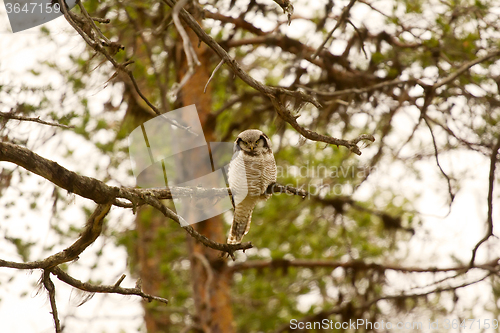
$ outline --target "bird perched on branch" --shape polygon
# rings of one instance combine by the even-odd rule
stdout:
[[[229,185],[233,194],[234,212],[234,216],[227,243],[230,244],[237,244],[241,243],[243,236],[248,233],[250,226],[252,213],[255,207],[258,202],[267,200],[271,195],[266,193],[268,186],[276,182],[277,171],[269,137],[260,130],[250,129],[239,134],[234,144],[233,157],[229,165],[228,176]]]

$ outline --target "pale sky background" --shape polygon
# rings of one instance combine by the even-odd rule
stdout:
[[[443,201],[446,197],[447,190],[433,161],[429,162],[417,162],[424,179],[418,180],[405,176],[402,168],[396,165],[378,170],[361,189],[359,196],[370,194],[375,185],[382,185],[402,193],[413,191],[423,193],[415,206],[426,215],[423,227],[417,228],[417,234],[400,250],[409,252],[407,263],[413,266],[446,266],[453,265],[450,254],[468,263],[473,247],[485,234],[487,184],[489,164],[488,159],[471,153],[452,153],[439,156],[444,170],[473,170],[472,178],[463,182],[449,215],[447,203]],[[46,84],[49,80],[56,87],[63,83],[56,75],[42,75],[37,78],[25,74],[26,70],[33,67],[41,60],[61,61],[66,54],[82,52],[84,46],[81,37],[60,17],[46,25],[53,32],[59,45],[49,44],[37,35],[39,27],[24,32],[13,34],[8,31],[7,15],[0,0],[0,84],[18,85],[29,80]],[[142,310],[139,297],[115,295],[98,295],[80,307],[74,307],[79,299],[71,296],[71,288],[53,277],[56,288],[60,318],[69,332],[119,332],[119,328],[133,333],[142,325]],[[53,322],[45,290],[38,294],[36,284],[40,276],[40,272],[19,271],[0,267],[0,332],[53,332]],[[113,284],[124,272],[127,276],[121,286],[134,287],[135,281],[128,274],[125,251],[105,242],[102,237],[80,256],[79,267],[72,267],[71,275],[83,281],[90,279],[101,279],[104,284]],[[62,137],[53,140],[33,151],[72,170],[77,170],[87,176],[95,176],[94,163],[106,164],[106,160],[99,161],[100,156],[97,150],[69,133],[56,132]],[[51,186],[45,185],[46,191],[43,195],[46,204],[37,214],[26,208],[19,216],[0,221],[0,235],[19,236],[25,234],[24,225],[31,225],[31,240],[41,244],[50,244],[54,237],[49,232],[51,208]],[[489,293],[482,284],[458,292],[461,297],[477,304],[475,315],[484,320],[483,305],[489,302]],[[108,101],[114,92],[109,88],[104,88],[104,81],[96,80],[91,101],[91,112],[99,113],[102,109],[102,101]],[[124,229],[133,224],[133,216],[130,211],[114,207],[111,213],[109,228]],[[73,207],[62,214],[67,224],[85,220],[79,205],[92,206],[91,201],[74,196]],[[477,263],[500,256],[499,241],[490,241],[482,245],[477,257]],[[401,280],[401,275],[388,273],[394,290],[422,283],[426,278],[413,279],[409,277]],[[65,160],[58,146],[60,138],[77,149],[81,163]],[[399,113],[395,121],[403,133],[411,129],[416,119],[411,110]],[[356,6],[355,21],[371,26],[377,24],[377,18],[369,17],[366,6]],[[293,37],[301,36],[300,31],[307,28],[306,21],[294,20],[290,27],[283,25],[281,32]],[[15,248],[0,240],[0,259],[19,261]],[[23,124],[15,131],[36,138],[42,128],[40,124]],[[85,268],[95,263],[95,252],[102,248],[105,254],[98,260],[106,270],[92,270]],[[316,299],[314,293],[304,296],[302,305],[305,311]],[[375,148],[368,147],[359,158],[362,163],[367,163]],[[133,179],[118,175],[116,181],[124,185],[133,186]],[[311,8],[296,4],[296,12],[306,17]],[[34,175],[24,186],[37,186],[40,177]],[[39,259],[36,248],[42,256],[41,246],[36,246],[31,260]],[[1,208],[9,198],[9,189],[0,200]],[[24,199],[15,198],[19,205],[30,206]],[[271,22],[261,19],[262,28],[270,27]],[[321,41],[311,40],[307,44],[317,47]],[[64,248],[70,243],[60,245],[54,252]],[[496,205],[494,218],[500,216]],[[317,7],[322,9],[323,1],[318,1]],[[0,163],[0,166],[13,167],[8,163]],[[335,10],[341,10],[336,2]],[[20,297],[25,291],[28,297]],[[416,318],[426,322],[428,318]],[[495,197],[498,204],[498,189]],[[330,49],[335,52],[335,44]],[[404,320],[414,320],[410,316]],[[61,64],[69,67],[68,62]]]

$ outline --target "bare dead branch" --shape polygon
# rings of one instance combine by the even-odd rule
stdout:
[[[179,15],[183,20],[195,33],[201,40],[214,50],[217,55],[231,68],[234,73],[250,86],[267,96],[272,96],[282,94],[293,96],[301,100],[309,102],[317,107],[321,106],[317,100],[309,95],[299,91],[294,91],[279,87],[271,87],[263,84],[256,80],[243,70],[239,64],[233,59],[229,55],[212,37],[208,35],[193,17],[185,9],[181,9]],[[172,0],[162,0],[168,5],[173,8],[176,3]]]
[[[172,15],[173,20],[176,27],[180,35],[183,42],[183,46],[188,66],[188,69],[181,81],[173,90],[173,95],[177,95],[180,90],[187,82],[193,75],[195,71],[195,65],[200,66],[201,65],[195,52],[189,37],[182,24],[179,18],[179,13],[182,8],[187,4],[188,0],[179,0],[173,8]]]
[[[472,252],[472,256],[471,258],[470,265],[473,267],[476,256],[477,251],[481,245],[489,239],[493,235],[493,193],[495,178],[495,174],[496,166],[498,159],[498,155],[500,148],[500,138],[499,136],[495,145],[492,150],[490,158],[490,165],[488,191],[487,203],[488,207],[487,224],[487,231],[485,235],[475,246]]]
[[[95,21],[88,13],[85,9],[81,1],[77,1],[77,3],[79,7],[81,12],[87,20],[87,21],[92,27],[94,32],[97,33],[98,37],[102,39],[106,44],[107,45],[111,45],[112,42],[105,36],[97,26],[95,23]]]
[[[153,104],[149,100],[142,92],[138,85],[136,80],[131,70],[126,67],[134,62],[133,60],[129,60],[121,64],[117,62],[104,46],[106,46],[116,51],[124,48],[121,44],[114,42],[108,42],[105,40],[99,40],[99,38],[102,34],[98,28],[95,25],[83,6],[79,9],[84,13],[84,17],[79,16],[68,10],[66,3],[62,0],[57,0],[66,19],[70,24],[82,37],[89,46],[97,52],[105,56],[117,71],[117,73],[122,72],[126,74],[130,80],[136,92],[147,105],[158,115],[162,115],[159,109]],[[190,128],[183,126],[176,121],[166,117],[164,117],[165,120],[175,126],[183,129],[192,134],[198,136]]]
[[[37,174],[50,181],[56,185],[78,195],[94,201],[99,204],[107,204],[110,202],[116,203],[117,198],[127,199],[135,206],[142,204],[147,204],[152,206],[159,210],[167,217],[182,225],[180,217],[161,203],[160,199],[153,196],[158,192],[154,190],[144,190],[132,188],[121,188],[108,185],[96,179],[76,174],[76,173],[66,169],[55,162],[46,159],[38,155],[23,147],[5,142],[0,142],[0,161],[6,161],[14,163],[28,170]],[[251,243],[237,244],[233,245],[217,243],[200,234],[189,225],[183,227],[190,235],[208,247],[225,252],[234,257],[234,252],[238,250],[244,250],[252,247]],[[24,268],[20,266],[25,265],[24,269],[37,268],[24,264],[14,268]],[[228,189],[215,189],[216,193]],[[188,189],[187,192],[194,191],[193,189]]]
[[[53,283],[50,278],[50,271],[48,270],[44,270],[43,273],[42,280],[43,284],[49,295],[49,299],[52,311],[52,314],[55,326],[55,332],[58,333],[62,332],[60,322],[58,317],[58,313],[56,304],[55,295],[55,287]]]
[[[416,82],[416,79],[412,79],[404,80],[397,79],[390,81],[382,82],[374,85],[363,88],[354,88],[341,90],[332,92],[328,92],[316,90],[302,85],[300,87],[308,91],[310,91],[318,95],[328,97],[334,97],[352,94],[361,94],[373,91],[378,90],[391,86],[403,85],[408,84],[412,84]]]
[[[493,273],[489,272],[480,278],[454,286],[440,287],[435,288],[427,292],[419,293],[403,293],[395,295],[387,295],[365,302],[356,308],[356,310],[362,310],[367,309],[379,302],[385,300],[411,299],[427,297],[428,295],[445,292],[453,292],[457,290],[483,281],[492,275]],[[352,304],[351,302],[344,302],[342,305],[336,306],[330,309],[319,312],[313,315],[309,315],[301,319],[297,320],[297,322],[309,322],[320,321],[333,315],[343,313],[349,308],[349,311],[353,311]],[[279,327],[275,332],[278,333],[290,331],[290,324],[288,323]]]
[[[359,260],[344,262],[329,260],[301,259],[286,260],[284,259],[260,260],[249,260],[244,262],[232,264],[229,271],[233,272],[251,269],[256,269],[271,268],[271,269],[292,267],[309,268],[329,268],[333,269],[338,268],[362,270],[373,270],[383,272],[389,270],[405,273],[427,273],[450,272],[466,272],[472,269],[479,269],[489,271],[500,271],[500,257],[483,264],[473,266],[467,265],[462,265],[447,267],[408,267],[390,264],[385,264],[369,263]]]
[[[179,15],[183,20],[195,33],[198,37],[217,53],[222,60],[232,69],[234,73],[246,83],[270,98],[278,113],[284,120],[288,122],[305,137],[315,141],[320,141],[340,146],[345,146],[358,155],[362,154],[358,146],[351,141],[334,138],[319,134],[301,127],[290,114],[283,104],[279,100],[278,96],[287,95],[308,102],[319,108],[321,106],[315,97],[298,90],[294,91],[281,87],[270,87],[259,82],[242,70],[238,63],[228,55],[228,53],[210,36],[204,31],[198,23],[185,9],[181,8],[182,2],[176,3],[172,0],[162,0],[173,9],[174,13]],[[80,24],[84,25],[87,31],[93,29],[92,25],[85,21],[88,15],[82,18],[68,11],[64,1],[58,0],[62,8],[65,17],[68,21],[94,50],[103,54],[113,65],[119,71],[124,71],[129,77],[136,91],[147,104],[159,115],[159,110],[142,94],[132,73],[124,64],[118,64],[114,58],[109,54],[100,41],[96,41],[93,32],[90,37],[74,20],[79,20]],[[364,136],[371,141],[375,141],[374,137],[370,135]],[[189,129],[185,128],[178,124],[173,124],[189,131]],[[190,78],[187,74],[183,79]]]
[[[204,93],[206,93],[207,88],[210,82],[220,67],[224,64],[224,60],[221,60],[212,73],[207,82],[204,88]]]
[[[238,27],[239,27],[251,32],[256,35],[259,36],[265,35],[267,33],[256,27],[252,24],[247,21],[242,17],[234,18],[229,16],[223,15],[217,12],[211,12],[207,10],[204,10],[204,14],[205,18],[208,18],[220,21],[224,23],[231,23]]]
[[[120,286],[121,282],[122,283],[126,276],[127,275],[123,274],[122,275],[117,281],[114,285],[116,287]]]
[[[0,142],[0,161],[7,161],[18,165],[50,181],[56,185],[67,190],[68,192],[73,193],[92,200],[99,204],[106,204],[118,196],[121,188],[109,186],[98,180],[88,177],[79,175],[61,166],[55,162],[51,161],[40,156],[26,148],[7,142]]]
[[[253,245],[249,242],[237,244],[224,244],[216,242],[197,232],[191,225],[187,225],[183,226],[181,222],[182,217],[180,217],[162,203],[161,201],[154,197],[146,197],[145,202],[158,210],[165,216],[173,220],[179,224],[184,229],[194,238],[206,246],[211,248],[217,250],[227,253],[234,261],[235,259],[234,252],[241,250],[245,250],[253,247]]]
[[[33,118],[31,117],[20,116],[13,114],[15,113],[10,113],[0,112],[0,117],[1,117],[5,119],[11,119],[23,121],[27,121],[34,122],[46,125],[64,128],[67,129],[75,128],[75,126],[71,125],[65,125],[53,122],[49,122],[41,120],[40,117]]]
[[[339,139],[321,134],[307,129],[298,124],[296,120],[297,118],[292,115],[275,97],[271,97],[271,100],[281,118],[283,118],[287,122],[298,132],[306,138],[314,141],[318,141],[339,146],[345,146],[354,153],[361,156],[361,152],[357,144],[362,140],[366,140],[372,142],[376,141],[375,140],[374,136],[368,134],[364,134],[352,140]]]
[[[64,250],[41,260],[25,263],[11,263],[0,260],[0,267],[8,267],[22,269],[34,269],[38,268],[45,269],[49,269],[63,263],[77,259],[80,254],[97,239],[97,237],[101,234],[104,218],[110,210],[111,203],[106,204],[99,204],[96,209],[87,221],[85,227],[82,232],[80,237],[70,246]]]
[[[452,186],[450,177],[447,174],[443,169],[439,161],[439,154],[437,145],[435,137],[431,126],[425,115],[426,114],[423,114],[423,118],[430,132],[433,144],[436,163],[441,173],[445,178],[447,181],[449,196],[450,194],[449,212],[451,212],[451,206],[454,200],[455,196]]]
[[[113,285],[94,285],[89,283],[83,282],[74,278],[67,273],[63,271],[60,267],[55,267],[50,270],[60,280],[80,290],[95,293],[112,293],[124,295],[136,295],[141,297],[149,302],[156,300],[165,304],[168,304],[168,300],[164,298],[144,293],[140,288],[125,288],[121,287],[116,283]]]
[[[500,55],[500,50],[498,50],[489,53],[482,57],[475,59],[464,64],[451,74],[443,79],[435,83],[432,87],[433,91],[440,87],[449,83],[468,70],[475,65],[488,60],[492,58],[496,57]]]
[[[92,17],[92,20],[96,22],[106,24],[110,23],[110,19],[105,19],[96,17]]]
[[[341,25],[345,23],[349,15],[349,13],[354,4],[355,4],[356,0],[350,0],[349,4],[345,7],[344,7],[338,20],[337,21],[336,25],[334,27],[330,32],[327,37],[320,46],[314,54],[312,55],[312,59],[316,58],[317,56],[322,50],[328,41],[329,41],[333,34],[336,30]]]

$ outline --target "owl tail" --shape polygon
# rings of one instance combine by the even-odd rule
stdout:
[[[228,237],[227,244],[240,244],[243,238],[243,236],[247,234],[250,228],[252,214],[255,206],[258,200],[249,200],[248,196],[247,198],[235,207],[233,222]]]

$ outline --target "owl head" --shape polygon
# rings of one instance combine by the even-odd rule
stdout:
[[[249,154],[253,155],[257,155],[271,151],[271,143],[269,137],[261,131],[256,129],[250,129],[244,131],[239,134],[235,142],[235,146],[234,148],[235,152],[241,150]]]

